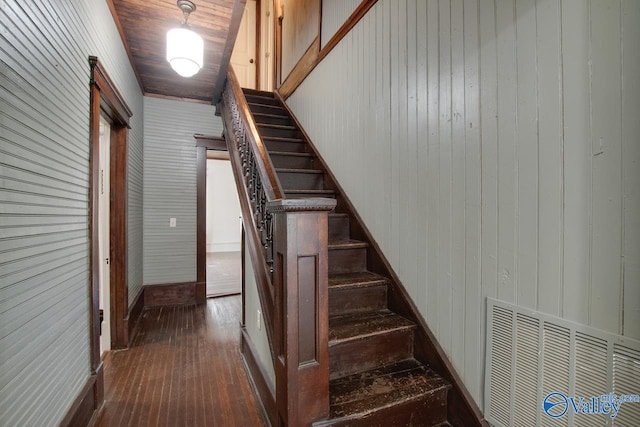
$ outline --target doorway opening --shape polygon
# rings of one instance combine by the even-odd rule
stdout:
[[[207,150],[206,181],[206,298],[237,294],[242,293],[241,250],[241,212],[228,152]]]

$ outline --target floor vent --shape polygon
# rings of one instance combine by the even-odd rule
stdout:
[[[588,426],[633,427],[640,426],[640,402],[627,402],[622,404],[615,418],[602,413],[606,407],[597,403],[604,402],[603,395],[640,395],[640,341],[609,333],[489,298],[487,309],[487,340],[485,398],[485,417],[494,426],[501,427],[524,426],[575,427]],[[578,408],[595,409],[596,414],[574,410],[574,403]],[[545,412],[543,404],[547,403]]]

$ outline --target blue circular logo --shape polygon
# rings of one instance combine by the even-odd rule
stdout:
[[[552,392],[545,397],[543,401],[543,409],[545,413],[549,416],[553,418],[559,418],[565,415],[568,409],[568,400],[566,396],[562,393],[558,392]]]

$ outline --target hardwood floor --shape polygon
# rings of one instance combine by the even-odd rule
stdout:
[[[239,350],[241,303],[240,295],[207,300],[207,305],[154,308],[143,312],[140,331],[129,350],[111,352],[105,361],[105,410],[96,425],[101,427],[112,426],[265,426],[261,413],[253,394],[243,367]]]
[[[207,297],[216,297],[226,295],[231,295],[240,293],[242,289],[242,275],[241,252],[237,251],[235,252],[211,252],[207,253],[206,271],[206,289]]]

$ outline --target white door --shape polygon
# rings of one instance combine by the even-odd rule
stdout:
[[[256,0],[249,0],[247,1],[230,61],[235,71],[241,86],[245,88],[251,88],[255,89],[256,81]]]
[[[269,91],[273,91],[273,65],[274,35],[275,33],[273,27],[274,23],[273,12],[273,0],[259,0],[261,3],[260,29],[261,27],[260,42],[260,74],[259,79],[260,85],[259,89]]]
[[[110,125],[105,119],[101,117],[100,128],[100,146],[99,161],[100,165],[98,215],[99,232],[98,233],[100,266],[99,271],[99,307],[103,313],[103,320],[101,326],[100,349],[100,354],[110,350],[111,342],[110,315],[110,199]]]

